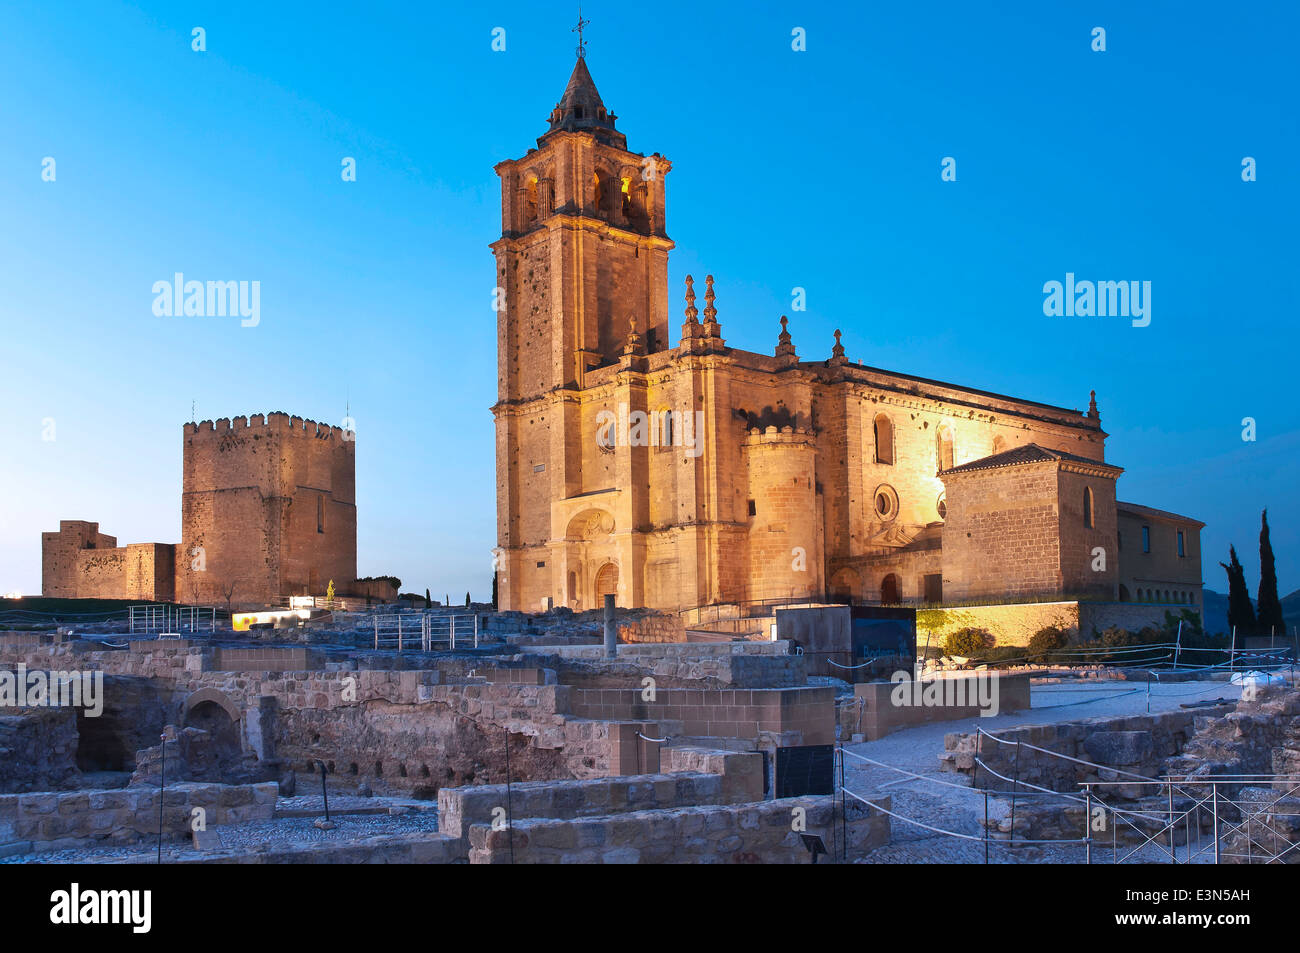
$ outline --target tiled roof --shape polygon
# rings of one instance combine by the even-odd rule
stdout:
[[[1116,505],[1119,511],[1142,517],[1160,519],[1191,524],[1201,527],[1205,525],[1202,521],[1170,512],[1136,504],[1119,501]]]
[[[1120,470],[1120,468],[1089,458],[1057,450],[1049,449],[1032,443],[984,457],[940,472],[951,473],[967,472],[1013,466],[1046,461],[1061,461],[1074,462]]]

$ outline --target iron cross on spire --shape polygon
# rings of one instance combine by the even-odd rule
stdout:
[[[582,35],[585,27],[591,21],[582,19],[581,8],[579,3],[578,14],[578,24],[570,30],[577,33],[579,38],[579,43],[576,52],[579,58],[585,57],[585,42]]]

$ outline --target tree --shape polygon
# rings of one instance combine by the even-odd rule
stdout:
[[[333,608],[335,597],[335,589],[334,582],[331,578],[328,583],[326,595],[326,603],[329,608]]]
[[[1267,510],[1262,511],[1259,548],[1260,552],[1260,578],[1257,596],[1258,625],[1260,632],[1275,632],[1285,633],[1286,627],[1278,593],[1274,556],[1271,545],[1269,526],[1267,522]]]
[[[1229,587],[1228,621],[1229,629],[1239,629],[1244,633],[1253,631],[1256,623],[1254,610],[1250,601],[1243,568],[1239,561],[1234,547],[1230,546],[1230,564],[1219,563],[1227,572]]]
[[[492,594],[491,599],[492,608],[495,612],[498,608],[498,596],[499,592],[498,587],[498,573],[494,571],[491,590]]]
[[[220,587],[226,603],[227,615],[233,619],[232,605],[233,597],[237,582],[233,579],[221,584]]]
[[[430,591],[427,587],[425,597],[426,604],[425,608],[427,609],[431,608],[431,596]]]
[[[470,594],[467,590],[466,597],[465,606],[470,608],[471,602]]]

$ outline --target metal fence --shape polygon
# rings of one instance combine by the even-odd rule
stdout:
[[[128,630],[131,635],[152,634],[162,636],[187,634],[191,635],[210,634],[215,631],[216,607],[156,605],[140,605],[128,607]]]
[[[1206,778],[1172,778],[1144,781],[1082,782],[1087,803],[1087,863],[1104,862],[1107,851],[1113,864],[1132,863],[1149,844],[1161,846],[1171,863],[1300,863],[1300,802],[1295,796],[1300,789],[1300,776],[1235,775]],[[1149,790],[1167,804],[1163,810],[1150,807],[1126,810],[1114,806],[1103,796],[1121,787]],[[1109,831],[1096,829],[1098,818],[1109,818]]]
[[[476,614],[425,613],[400,613],[374,616],[372,620],[374,648],[401,651],[431,651],[445,647],[452,650],[479,646],[479,620]]]

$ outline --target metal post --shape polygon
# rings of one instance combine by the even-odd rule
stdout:
[[[1091,790],[1090,786],[1085,786],[1086,806],[1084,820],[1085,832],[1084,830],[1086,864],[1091,865]]]
[[[1169,823],[1168,827],[1169,831],[1169,844],[1171,859],[1171,863],[1177,863],[1175,842],[1174,813],[1173,796],[1174,798],[1174,787],[1171,780],[1168,785],[1169,795]]]
[[[511,862],[514,865],[513,827],[511,776],[509,758],[509,732],[508,728],[504,730],[505,746],[507,800],[507,824],[509,832],[508,839]]]
[[[1214,845],[1214,862],[1217,866],[1220,862],[1219,828],[1217,794],[1217,783],[1211,782],[1213,798],[1213,823]]]
[[[1014,848],[1015,828],[1015,811],[1018,788],[1018,779],[1021,761],[1021,744],[1018,740],[1016,743],[1016,762],[1013,783],[1011,810],[1010,844]]]
[[[403,650],[403,645],[402,617],[399,613],[397,617],[398,623],[398,649],[399,653]]]
[[[1235,645],[1236,631],[1237,627],[1234,624],[1232,632],[1232,638],[1230,652],[1230,672],[1235,672]]]
[[[166,732],[165,727],[161,736],[160,755],[160,795],[159,818],[159,829],[157,851],[157,863],[161,865],[161,851],[163,836],[163,812],[165,797],[165,754]]]
[[[456,618],[454,614],[449,617],[450,647],[453,651],[455,648],[455,622]]]
[[[328,795],[326,781],[326,766],[324,762],[318,759],[316,764],[319,764],[321,771],[323,804],[324,804],[325,821],[329,823]]]
[[[986,789],[984,792],[984,862],[987,866],[989,862],[989,814],[988,793]]]
[[[1180,619],[1176,640],[1176,644],[1173,668],[1176,670],[1177,668],[1181,645],[1181,631],[1183,623]]]
[[[477,650],[479,646],[479,617],[477,613],[474,614],[474,646]]]
[[[617,635],[614,618],[615,614],[615,595],[607,592],[604,597],[604,654],[606,658],[614,658],[617,654]]]
[[[841,861],[847,863],[847,822],[844,773],[845,769],[845,761],[843,752],[842,742],[839,747],[840,770],[839,775],[840,782],[842,831],[841,836]]]
[[[373,616],[374,634],[374,646],[375,650],[379,650],[379,632],[378,615]]]

